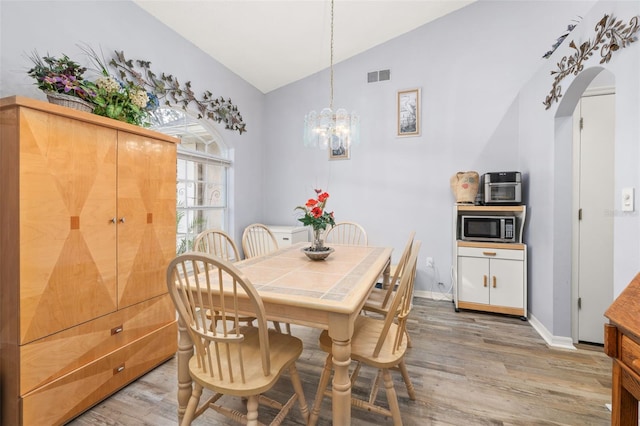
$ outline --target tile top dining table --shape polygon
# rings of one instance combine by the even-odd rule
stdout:
[[[263,301],[267,319],[318,328],[327,329],[332,341],[334,375],[332,387],[333,425],[349,425],[351,417],[351,386],[348,371],[351,360],[351,339],[355,319],[359,314],[369,294],[380,276],[388,283],[390,262],[392,249],[387,247],[357,246],[331,244],[335,251],[324,261],[310,261],[300,249],[309,245],[308,241],[280,249],[264,256],[243,260],[235,264],[258,291]],[[192,385],[188,369],[188,362],[193,353],[192,342],[183,324],[179,324],[178,371],[178,414],[181,421],[191,393]]]

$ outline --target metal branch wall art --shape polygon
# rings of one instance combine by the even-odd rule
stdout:
[[[554,101],[558,102],[563,93],[560,84],[562,79],[571,74],[576,75],[583,70],[585,61],[589,59],[596,51],[600,50],[601,59],[599,64],[608,63],[611,58],[613,52],[625,47],[637,40],[635,34],[640,28],[639,20],[640,16],[635,16],[631,18],[628,24],[623,24],[622,20],[616,20],[614,16],[606,15],[595,25],[596,35],[594,41],[588,40],[578,47],[572,39],[569,46],[576,51],[572,55],[563,57],[557,65],[558,69],[550,72],[555,76],[551,91],[543,103],[548,110]]]
[[[194,103],[198,111],[198,118],[206,118],[219,123],[224,122],[225,128],[237,131],[241,134],[246,131],[246,126],[238,109],[232,102],[230,98],[216,97],[209,91],[205,91],[201,98],[196,97],[192,90],[190,80],[183,84],[179,83],[178,79],[172,75],[163,73],[158,76],[150,68],[151,62],[142,60],[135,61],[126,59],[123,52],[115,52],[115,56],[108,64],[117,70],[121,79],[126,81],[130,79],[140,86],[148,88],[160,99],[164,98],[164,104],[168,106],[181,106],[184,111],[190,103]],[[141,68],[140,72],[135,68]]]

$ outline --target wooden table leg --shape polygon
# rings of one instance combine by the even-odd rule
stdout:
[[[382,285],[383,289],[388,289],[388,288],[390,284],[390,274],[391,262],[391,258],[390,258],[383,272],[383,283]]]
[[[351,424],[351,383],[348,372],[351,361],[351,340],[343,341],[333,340],[332,345],[332,352],[333,356],[332,360],[334,371],[332,386],[332,413],[334,425],[347,425]]]
[[[178,393],[177,392],[178,408],[178,423],[182,422],[187,405],[192,393],[192,380],[189,371],[188,363],[193,354],[193,342],[182,319],[179,318],[178,323],[179,338],[178,342],[177,365]]]

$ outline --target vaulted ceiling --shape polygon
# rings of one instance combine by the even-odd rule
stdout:
[[[132,0],[142,8],[264,93],[268,92],[315,73],[330,66],[331,17],[331,0]],[[400,35],[476,1],[477,0],[335,0],[334,11],[334,64]]]

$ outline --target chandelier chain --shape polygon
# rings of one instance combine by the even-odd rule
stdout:
[[[330,44],[330,107],[333,111],[334,84],[333,60],[334,54],[334,0],[331,0],[331,13]]]

